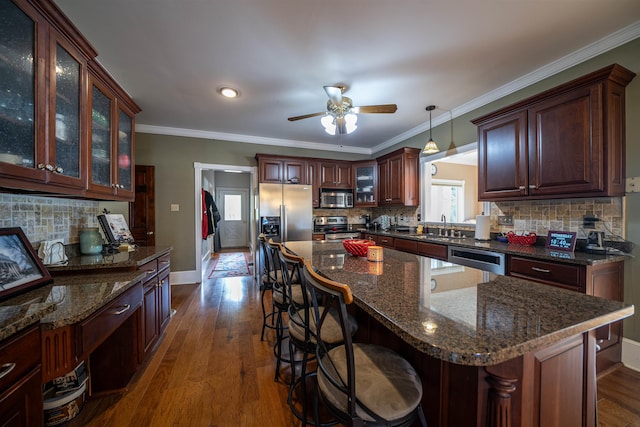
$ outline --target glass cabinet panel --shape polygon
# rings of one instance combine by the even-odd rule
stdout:
[[[80,176],[80,108],[81,86],[81,64],[61,46],[57,44],[56,53],[56,97],[55,120],[55,164],[56,172],[76,178]]]
[[[0,162],[34,168],[36,155],[35,140],[35,74],[34,57],[36,40],[35,35],[35,24],[33,20],[19,9],[14,3],[8,0],[0,0]]]
[[[91,183],[101,185],[107,187],[111,187],[112,183],[111,174],[111,153],[112,149],[111,120],[112,102],[111,98],[104,94],[97,86],[92,85],[92,105],[91,140]]]
[[[355,166],[355,174],[356,180],[355,184],[356,188],[355,204],[367,204],[376,203],[376,191],[377,193],[376,183],[377,165],[373,164],[368,165]]]
[[[119,110],[118,135],[118,187],[125,190],[132,191],[132,166],[131,162],[132,156],[132,124],[133,120],[132,117],[122,110]]]

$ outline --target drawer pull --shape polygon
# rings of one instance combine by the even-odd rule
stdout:
[[[546,273],[550,273],[551,271],[547,269],[544,269],[536,267],[531,267],[531,269],[537,272]]]
[[[5,363],[0,367],[2,370],[0,373],[0,379],[1,379],[7,375],[16,367],[16,363]]]
[[[129,304],[125,304],[122,309],[114,312],[115,315],[119,315],[122,314],[130,309],[132,307]]]
[[[156,269],[154,269],[146,271],[147,276],[148,275],[152,275],[156,273]]]

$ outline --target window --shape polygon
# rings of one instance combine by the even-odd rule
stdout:
[[[241,195],[237,194],[224,194],[224,214],[223,219],[226,221],[242,221],[242,199]]]
[[[427,219],[433,221],[439,221],[444,214],[448,223],[459,223],[464,221],[464,181],[450,180],[432,179],[431,188],[431,196],[427,205],[428,214]]]

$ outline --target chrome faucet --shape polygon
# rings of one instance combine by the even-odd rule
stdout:
[[[445,214],[442,214],[441,217],[441,221],[443,222],[443,226],[444,236],[448,235],[447,234],[446,227],[446,218]]]

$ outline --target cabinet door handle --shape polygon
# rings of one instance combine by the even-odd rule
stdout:
[[[16,363],[4,363],[0,368],[3,370],[1,371],[0,372],[0,379],[1,379],[7,375],[16,367]]]
[[[551,271],[547,269],[544,269],[536,267],[531,267],[531,269],[537,272],[546,273],[550,273]]]
[[[125,304],[122,309],[114,312],[115,315],[119,315],[124,313],[130,309],[132,307],[128,304]]]
[[[524,186],[520,186],[517,188],[521,191],[523,191],[527,188]]]
[[[529,185],[529,188],[532,189],[536,189],[538,188],[537,185]]]

